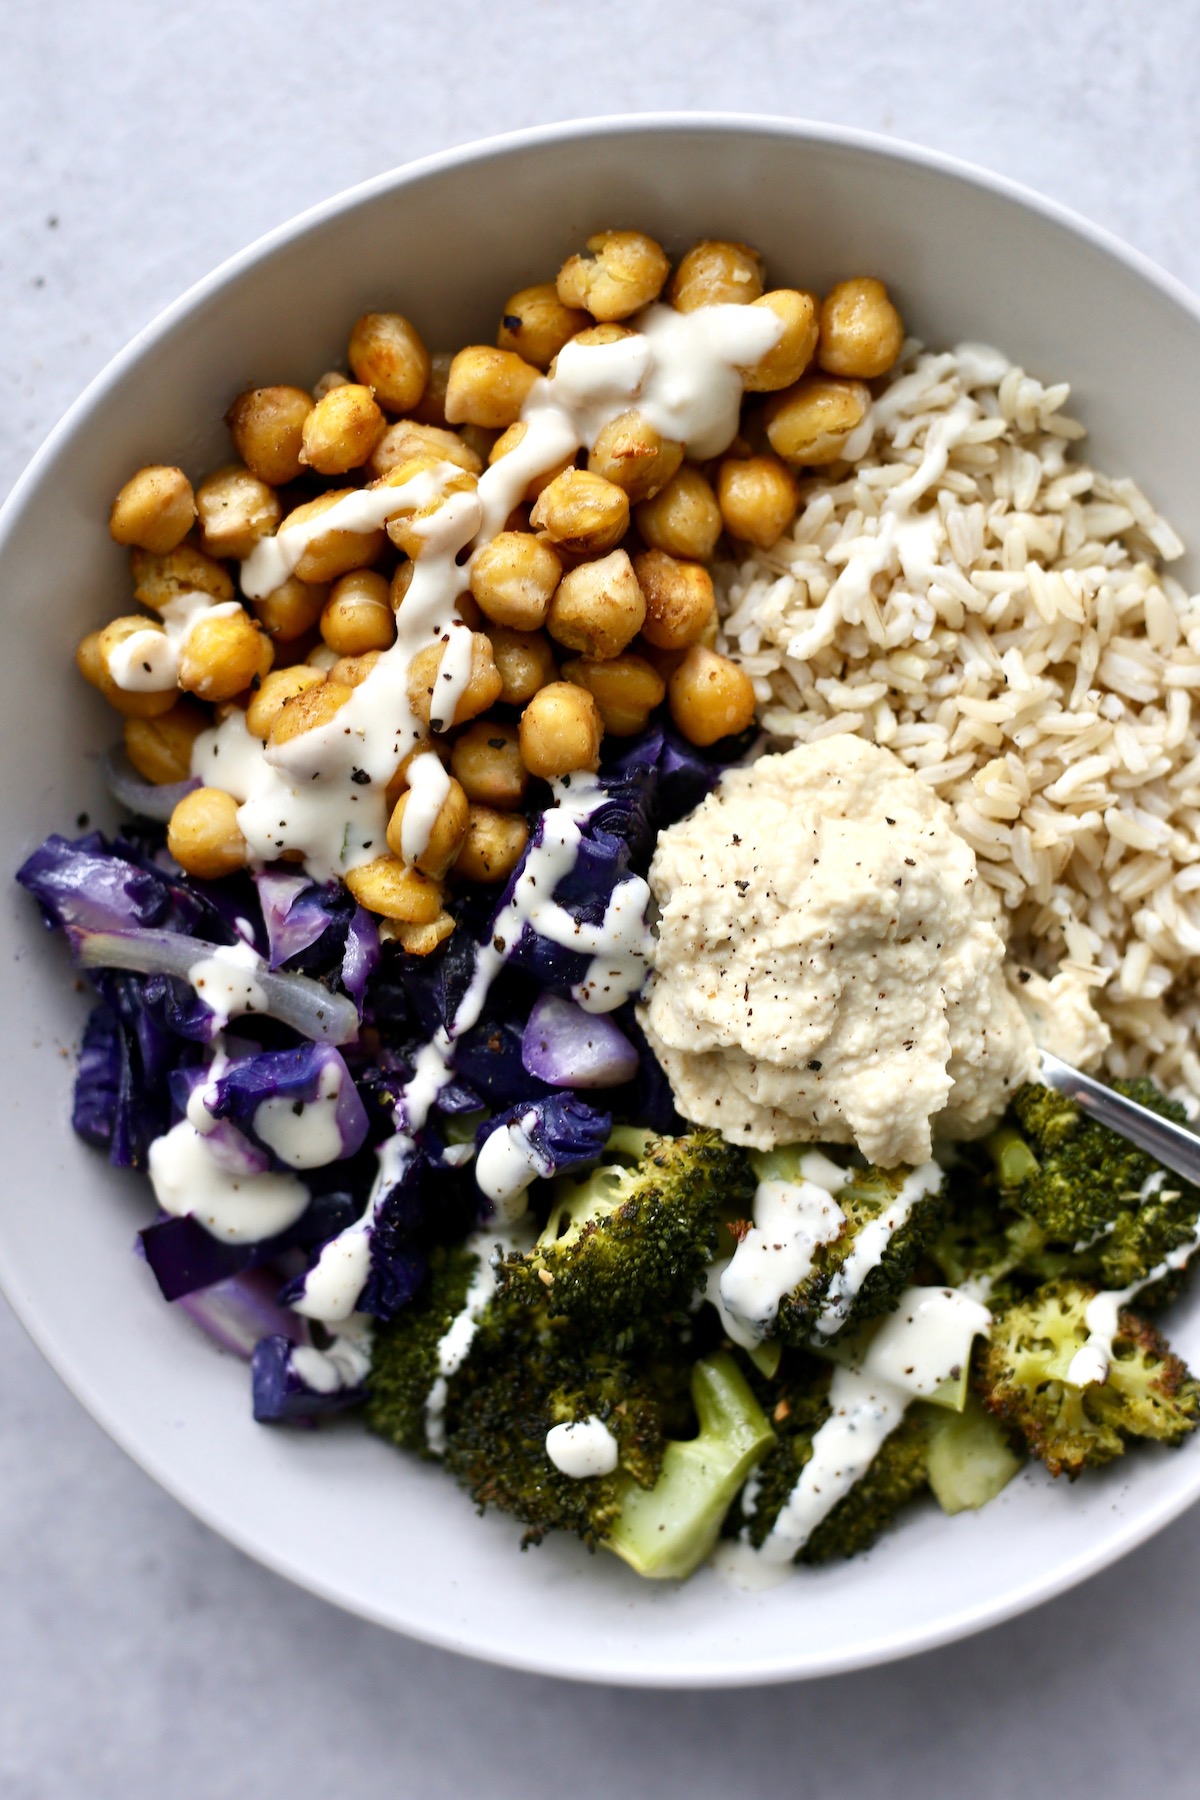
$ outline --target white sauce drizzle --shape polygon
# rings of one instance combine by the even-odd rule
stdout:
[[[846,1321],[854,1301],[871,1271],[879,1265],[894,1234],[904,1225],[920,1199],[937,1191],[942,1181],[942,1171],[937,1162],[932,1160],[908,1173],[894,1201],[885,1212],[859,1229],[853,1247],[831,1279],[824,1304],[816,1322],[815,1333],[818,1337],[832,1337]]]
[[[827,1185],[807,1177],[806,1163],[827,1161],[818,1152],[802,1158],[800,1182],[770,1179],[759,1182],[753,1202],[753,1226],[742,1238],[719,1279],[722,1318],[732,1317],[739,1329],[738,1343],[747,1335],[751,1344],[763,1341],[776,1317],[781,1300],[811,1273],[816,1249],[838,1238],[846,1219]],[[846,1181],[846,1171],[836,1170],[839,1189]]]
[[[1069,1365],[1066,1379],[1072,1384],[1081,1387],[1106,1382],[1114,1351],[1114,1340],[1118,1333],[1120,1311],[1129,1306],[1142,1290],[1185,1266],[1200,1248],[1200,1230],[1195,1236],[1170,1253],[1143,1277],[1122,1290],[1100,1290],[1089,1303],[1084,1316],[1089,1335]],[[1164,1176],[1152,1187],[1155,1177],[1151,1176],[1143,1189],[1143,1193],[1160,1191]]]
[[[192,1217],[212,1235],[228,1243],[254,1243],[288,1230],[308,1207],[310,1196],[307,1187],[292,1174],[238,1170],[218,1161],[210,1139],[185,1118],[149,1146],[148,1173],[159,1206],[174,1217]]]
[[[493,1203],[494,1217],[498,1223],[510,1223],[526,1211],[525,1192],[535,1179],[551,1174],[551,1166],[534,1145],[530,1133],[538,1115],[530,1111],[515,1123],[498,1127],[485,1138],[476,1158],[475,1170],[476,1182],[482,1193]]]
[[[218,947],[211,956],[197,960],[188,970],[188,981],[196,993],[212,1011],[221,1025],[236,1015],[269,1011],[267,998],[257,978],[265,969],[264,961],[250,944],[240,942],[234,945]]]
[[[931,1393],[967,1361],[973,1337],[990,1329],[991,1315],[981,1304],[950,1289],[917,1288],[902,1293],[895,1313],[884,1322],[858,1367],[835,1367],[829,1391],[831,1415],[814,1436],[811,1456],[757,1555],[767,1563],[789,1565],[825,1518],[867,1470],[882,1445],[901,1420],[912,1396]]]
[[[572,1479],[586,1479],[613,1473],[618,1466],[619,1452],[617,1439],[605,1424],[594,1414],[585,1420],[553,1426],[546,1434],[545,1445],[548,1458],[561,1473]]]
[[[428,751],[413,759],[408,771],[408,794],[402,821],[401,852],[404,861],[411,866],[427,851],[438,816],[450,791],[450,777],[436,754]]]
[[[426,1400],[424,1412],[427,1447],[434,1455],[443,1455],[445,1447],[444,1415],[450,1379],[463,1364],[474,1340],[480,1320],[496,1290],[498,1264],[505,1254],[516,1245],[511,1240],[487,1229],[467,1238],[465,1247],[477,1255],[478,1263],[461,1309],[439,1341],[436,1352],[437,1376]]]
[[[108,659],[108,673],[117,687],[127,692],[161,692],[178,687],[179,663],[191,633],[201,620],[241,614],[243,609],[237,601],[216,602],[210,593],[198,590],[185,590],[158,608],[165,629],[161,631],[149,627],[133,633],[111,652]]]
[[[342,1140],[336,1119],[342,1086],[342,1068],[337,1062],[330,1062],[320,1072],[317,1097],[307,1102],[276,1098],[264,1099],[254,1111],[253,1132],[282,1161],[294,1169],[318,1168],[336,1160],[342,1152]]]
[[[373,1338],[373,1322],[368,1315],[354,1314],[349,1320],[329,1326],[334,1341],[323,1350],[309,1345],[295,1346],[289,1360],[294,1371],[309,1388],[320,1394],[330,1394],[357,1387],[365,1380],[371,1369]]]

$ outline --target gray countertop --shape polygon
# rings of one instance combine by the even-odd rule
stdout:
[[[891,133],[989,165],[1080,209],[1200,288],[1199,114],[1194,101],[1200,14],[1185,0],[1141,8],[1100,0],[1054,9],[1033,1],[749,1],[613,0],[590,9],[519,0],[497,9],[455,0],[330,7],[311,0],[210,0],[201,10],[133,0],[55,6],[7,0],[0,23],[1,496],[75,394],[140,325],[220,260],[295,211],[394,164],[490,132],[572,115],[685,107],[797,114]],[[907,1794],[1193,1796],[1200,1739],[1193,1670],[1200,1545],[1194,1513],[1087,1587],[985,1637],[884,1670],[803,1686],[710,1697],[582,1689],[475,1665],[411,1644],[335,1611],[253,1565],[186,1515],[116,1450],[59,1384],[0,1304],[0,1792],[6,1800],[210,1800],[311,1791],[438,1800],[443,1796],[786,1793],[864,1800]]]

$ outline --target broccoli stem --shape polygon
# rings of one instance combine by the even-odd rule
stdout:
[[[695,1364],[690,1389],[700,1428],[696,1438],[668,1443],[658,1481],[648,1491],[629,1480],[623,1482],[620,1514],[603,1543],[640,1574],[650,1579],[687,1579],[707,1558],[715,1547],[726,1513],[751,1470],[776,1436],[732,1356],[723,1350]]]
[[[1026,1140],[1011,1127],[1001,1127],[984,1138],[984,1147],[993,1161],[1002,1188],[1018,1188],[1038,1175],[1040,1166]]]

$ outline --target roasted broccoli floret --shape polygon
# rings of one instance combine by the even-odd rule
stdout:
[[[572,1321],[582,1330],[612,1342],[626,1332],[652,1327],[668,1313],[687,1306],[716,1250],[718,1213],[723,1209],[746,1210],[754,1189],[745,1155],[711,1131],[696,1131],[679,1138],[657,1137],[621,1126],[612,1134],[604,1162],[582,1178],[566,1177],[555,1184],[553,1209],[531,1253],[510,1255],[501,1269],[502,1288],[508,1296]]]
[[[1200,1214],[1200,1192],[1111,1130],[1090,1118],[1074,1101],[1046,1087],[1030,1083],[1017,1092],[1011,1113],[1019,1138],[1011,1126],[989,1140],[1005,1201],[1039,1226],[1048,1242],[1071,1253],[1071,1273],[1092,1277],[1105,1287],[1123,1288],[1147,1276],[1170,1253],[1194,1239]],[[1146,1080],[1114,1083],[1117,1090],[1179,1124],[1187,1120],[1183,1109]]]
[[[921,1252],[936,1233],[944,1212],[943,1179],[931,1164],[926,1170],[849,1168],[835,1198],[845,1220],[836,1238],[815,1248],[809,1273],[781,1298],[771,1333],[790,1346],[829,1341],[890,1309],[909,1282]],[[807,1146],[793,1146],[750,1157],[758,1180],[801,1181]]]
[[[436,1258],[422,1299],[378,1335],[367,1407],[371,1428],[403,1448],[434,1451],[482,1510],[494,1505],[526,1524],[525,1545],[537,1543],[552,1529],[574,1532],[593,1548],[604,1544],[647,1577],[683,1577],[710,1553],[729,1504],[773,1434],[744,1378],[729,1355],[721,1352],[692,1364],[683,1344],[638,1363],[595,1348],[570,1323],[500,1294],[481,1300],[472,1337],[457,1367],[446,1374],[438,1349],[479,1288],[480,1257],[468,1247]],[[618,1462],[612,1473],[578,1478],[562,1473],[547,1453],[546,1438],[552,1427],[596,1418],[616,1438]],[[667,1429],[692,1430],[698,1417],[699,1436],[668,1441]]]
[[[1085,1282],[1064,1280],[1043,1285],[1027,1298],[1016,1300],[995,1313],[990,1341],[977,1352],[976,1383],[984,1403],[1004,1423],[1021,1434],[1030,1450],[1055,1474],[1073,1478],[1122,1454],[1129,1439],[1146,1438],[1176,1446],[1200,1421],[1200,1387],[1150,1323],[1122,1309],[1106,1380],[1079,1387],[1067,1379],[1072,1360],[1088,1340],[1087,1308],[1098,1290]]]
[[[927,1421],[921,1409],[908,1413],[886,1439],[862,1476],[821,1522],[795,1556],[795,1561],[813,1565],[857,1554],[869,1548],[892,1523],[905,1505],[925,1488],[927,1479]],[[815,1435],[831,1416],[828,1394],[832,1368],[807,1358],[793,1366],[772,1390],[771,1418],[778,1436],[728,1520],[727,1530],[744,1532],[748,1541],[757,1548],[765,1542],[812,1454]]]

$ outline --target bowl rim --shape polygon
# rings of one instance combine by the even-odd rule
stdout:
[[[1200,325],[1200,297],[1150,257],[1065,205],[1022,183],[955,156],[881,133],[783,115],[697,110],[669,110],[564,119],[476,139],[396,166],[330,196],[271,229],[217,265],[152,318],[100,369],[45,437],[0,508],[0,559],[30,495],[59,449],[158,341],[218,292],[287,245],[363,203],[434,176],[529,148],[646,133],[752,134],[842,148],[925,170],[1031,211],[1128,268]],[[1124,1518],[1100,1543],[1069,1559],[1049,1578],[1040,1576],[997,1599],[968,1607],[936,1623],[860,1642],[853,1650],[817,1657],[742,1659],[736,1671],[708,1672],[691,1667],[641,1668],[598,1675],[593,1668],[544,1659],[529,1643],[477,1648],[427,1616],[410,1617],[339,1591],[336,1585],[261,1539],[195,1493],[152,1448],[137,1442],[80,1365],[57,1344],[52,1324],[25,1294],[0,1237],[0,1288],[29,1337],[71,1393],[129,1458],[202,1523],[274,1573],[344,1610],[433,1647],[519,1671],[581,1682],[679,1690],[763,1685],[849,1673],[933,1650],[1004,1622],[1062,1594],[1149,1540],[1200,1499],[1200,1461],[1188,1491],[1174,1492]]]

